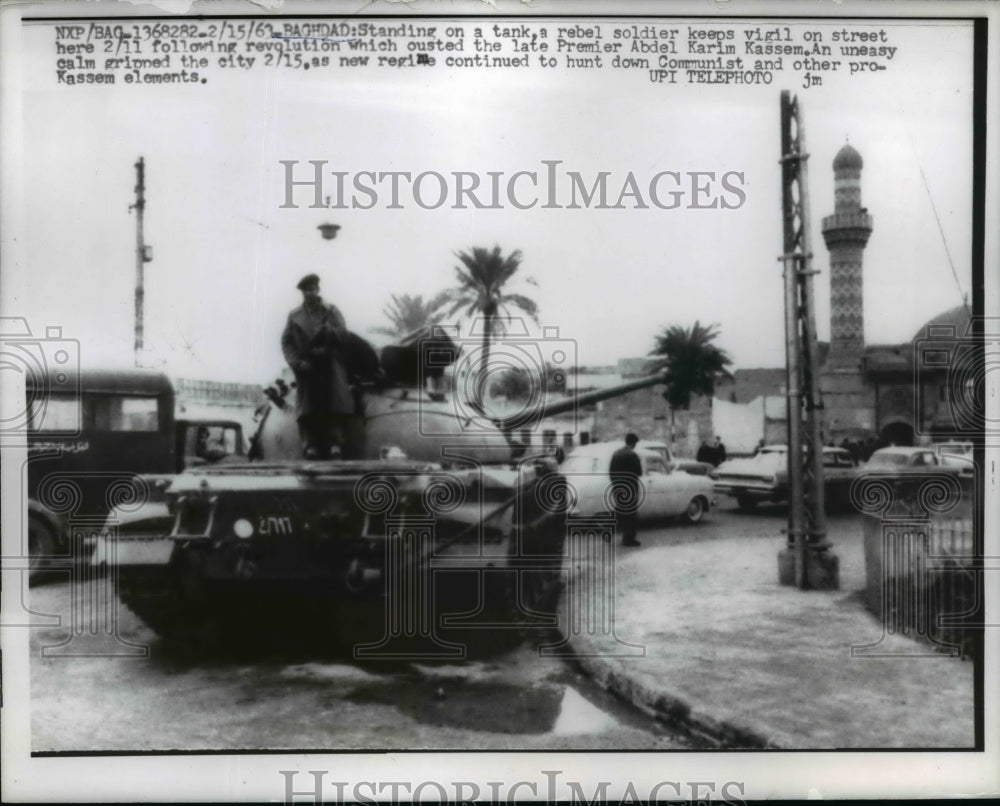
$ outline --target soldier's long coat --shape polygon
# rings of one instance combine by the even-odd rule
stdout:
[[[303,305],[293,310],[289,315],[281,340],[284,356],[295,375],[297,387],[297,412],[299,416],[322,414],[353,414],[354,403],[350,388],[341,347],[347,334],[345,319],[335,306],[324,303],[316,309],[310,309]]]

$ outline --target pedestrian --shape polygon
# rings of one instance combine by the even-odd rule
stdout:
[[[847,448],[855,465],[861,461],[861,443],[857,440],[851,440],[848,445]]]
[[[640,501],[642,466],[641,460],[634,448],[640,439],[633,433],[628,433],[625,438],[625,445],[614,452],[610,461],[609,470],[616,517],[618,525],[622,532],[622,545],[632,547],[642,545],[637,539],[637,512]]]
[[[863,462],[867,462],[876,448],[876,441],[873,435],[869,435],[865,440],[861,452],[861,458]]]
[[[726,449],[719,436],[716,436],[714,445],[713,446],[713,464],[717,467],[722,463],[726,461],[727,457]]]
[[[340,348],[347,336],[345,320],[335,305],[325,303],[320,294],[320,280],[316,274],[308,274],[300,280],[297,286],[303,297],[303,304],[290,313],[281,340],[284,357],[295,375],[297,391],[297,415],[304,456],[310,459],[328,459],[332,448],[344,446],[344,426],[354,411],[354,402]]]
[[[713,460],[714,454],[712,449],[705,440],[702,440],[700,445],[696,453],[696,461],[714,464]]]

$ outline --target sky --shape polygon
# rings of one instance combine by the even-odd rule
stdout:
[[[642,71],[490,70],[297,70],[269,68],[207,72],[209,83],[176,87],[69,87],[55,82],[52,27],[40,23],[24,30],[22,64],[23,262],[13,263],[2,300],[4,316],[26,316],[35,333],[54,324],[79,342],[84,365],[126,365],[132,362],[135,214],[130,211],[138,156],[146,161],[146,239],[154,254],[146,269],[145,361],[179,376],[259,383],[274,378],[284,365],[278,343],[287,312],[301,301],[294,284],[309,271],[321,275],[325,297],[342,309],[350,329],[382,345],[371,329],[388,324],[382,312],[394,293],[433,295],[453,284],[456,251],[480,246],[522,251],[523,265],[512,288],[536,299],[548,338],[567,343],[580,365],[600,365],[651,351],[655,334],[671,324],[718,323],[718,342],[738,368],[783,365],[779,91],[798,91],[807,142],[819,338],[829,339],[828,260],[819,220],[833,211],[833,157],[848,140],[863,156],[862,199],[875,221],[864,259],[867,343],[908,342],[927,319],[971,297],[972,26],[964,23],[890,23],[864,27],[884,30],[899,49],[886,71],[853,76],[828,72],[821,87],[803,88],[791,71],[760,88],[652,84]],[[311,160],[325,160],[329,171],[489,172],[544,171],[543,159],[589,178],[610,171],[609,187],[618,188],[630,171],[643,183],[659,171],[741,172],[745,202],[736,209],[420,209],[386,209],[385,191],[374,209],[310,210],[310,191],[297,190],[298,209],[285,209],[283,160],[297,161],[303,177]],[[335,241],[321,240],[316,226],[329,220],[343,227]],[[829,34],[851,23],[813,20],[807,27]],[[742,22],[714,20],[712,26],[741,28]]]

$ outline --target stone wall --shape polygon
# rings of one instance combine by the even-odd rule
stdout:
[[[662,397],[663,387],[658,385],[599,403],[594,416],[594,441],[611,441],[618,440],[631,431],[639,435],[640,439],[671,444],[671,415],[670,408]],[[693,458],[701,441],[713,439],[711,398],[695,397],[688,410],[679,409],[673,413],[673,440],[674,452],[679,456]]]

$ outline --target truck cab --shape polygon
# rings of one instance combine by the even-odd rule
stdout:
[[[225,420],[174,419],[175,397],[172,385],[164,373],[135,369],[118,370],[81,370],[72,384],[45,375],[29,376],[25,389],[28,418],[27,524],[30,577],[34,578],[47,569],[68,567],[91,552],[100,525],[116,506],[140,507],[163,499],[162,492],[173,475],[192,465],[243,458],[244,448],[242,428],[238,422]],[[80,535],[79,545],[74,545],[73,534]]]

